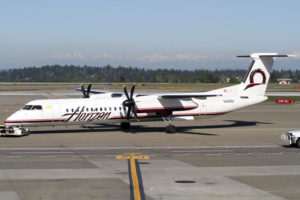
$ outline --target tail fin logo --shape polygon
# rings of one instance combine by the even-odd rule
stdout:
[[[253,87],[257,85],[261,85],[266,83],[266,76],[264,72],[260,69],[255,69],[257,70],[252,71],[250,75],[250,82],[246,87],[244,90],[248,89],[249,88]],[[254,81],[254,77],[256,74],[260,74],[262,78],[262,82],[260,83],[255,83]]]

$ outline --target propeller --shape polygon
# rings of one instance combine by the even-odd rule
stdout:
[[[126,119],[129,120],[131,115],[131,111],[133,113],[137,121],[139,121],[138,118],[135,107],[136,106],[135,102],[133,98],[134,90],[135,90],[135,86],[134,84],[131,88],[130,95],[129,97],[126,86],[124,84],[123,89],[124,89],[124,93],[127,99],[124,101],[123,102],[123,106],[127,107],[128,108],[127,110]]]
[[[87,89],[86,91],[83,84],[81,84],[81,90],[83,94],[83,98],[89,98],[90,96],[89,95],[92,84],[89,84],[87,88]]]

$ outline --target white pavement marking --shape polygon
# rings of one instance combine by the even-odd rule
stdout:
[[[211,154],[205,154],[205,156],[221,156],[221,154],[219,153],[215,154],[209,153]]]
[[[39,156],[37,157],[50,158],[54,158],[58,156],[52,155],[42,155],[44,156]],[[37,155],[32,155],[35,156]]]
[[[13,154],[72,154],[75,152],[65,152],[57,151],[53,152],[47,151],[28,151],[26,152],[10,152]]]
[[[209,150],[174,150],[171,152],[176,153],[202,153],[217,152],[221,152],[219,151],[224,152],[231,152],[234,150],[229,150],[223,149],[225,150],[221,149],[222,150],[217,149],[215,150],[213,149]]]
[[[15,191],[4,191],[0,192],[0,200],[21,200],[21,199]]]
[[[288,165],[284,166],[261,166],[231,167],[202,167],[198,169],[200,169],[207,172],[224,176],[251,176],[268,175],[266,176],[275,175],[300,175],[300,165]]]
[[[23,156],[5,156],[3,157],[10,158],[19,158]]]
[[[56,179],[72,179],[76,178],[80,179],[85,178],[111,178],[116,176],[113,174],[109,174],[105,171],[101,169],[1,169],[0,172],[0,179],[8,180],[15,179],[51,179],[49,180]]]
[[[139,150],[146,149],[144,150],[159,149],[170,149],[168,150],[177,149],[208,149],[212,148],[221,149],[228,149],[251,148],[278,148],[282,146],[278,145],[265,145],[259,146],[253,145],[255,146],[182,146],[164,147],[160,147],[156,146],[152,147],[106,147],[39,147],[27,148],[19,147],[7,148],[9,147],[0,148],[0,150],[121,150],[128,149]]]

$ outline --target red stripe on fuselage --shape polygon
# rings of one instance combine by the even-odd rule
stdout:
[[[52,122],[65,122],[66,120],[65,118],[62,118],[58,119],[33,119],[15,120],[5,120],[4,123],[35,123]],[[177,114],[173,114],[172,117],[175,116],[192,116],[209,115],[218,115],[228,113],[226,112],[210,112],[208,113],[187,113]],[[152,116],[145,115],[143,116],[139,115],[138,118],[155,118],[160,117],[160,115],[156,115]],[[127,117],[123,116],[114,116],[109,119],[124,119]],[[130,117],[133,118],[135,117]]]
[[[56,119],[25,119],[21,120],[23,119],[17,120],[5,120],[4,123],[27,123],[42,122],[63,122],[67,119],[63,118],[60,118]]]
[[[208,115],[219,115],[228,113],[226,112],[211,112],[209,113],[190,113],[176,114],[172,114],[171,117],[176,116],[193,116]],[[138,118],[149,118],[154,117],[152,118],[162,117],[159,115],[143,115],[145,116],[138,115]],[[110,119],[124,119],[127,117],[123,116],[115,116]],[[131,118],[135,118],[133,117],[131,116]]]

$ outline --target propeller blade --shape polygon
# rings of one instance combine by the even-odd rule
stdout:
[[[125,95],[128,100],[129,100],[129,97],[126,86],[125,85],[123,86]]]
[[[130,98],[131,100],[133,97],[134,92],[135,88],[135,85],[133,85],[131,89]]]
[[[133,107],[132,111],[137,121],[139,121],[137,114],[135,109]]]
[[[127,118],[128,121],[130,119],[131,111],[131,106],[129,106],[128,109],[126,118]]]
[[[91,88],[92,84],[89,84],[87,88],[86,95],[87,98],[91,97],[89,95]]]
[[[136,118],[137,121],[139,121],[135,108],[135,102],[133,98],[134,90],[135,90],[135,86],[134,84],[131,88],[130,95],[130,97],[129,97],[127,89],[125,85],[123,86],[124,92],[124,93],[127,99],[124,101],[123,102],[123,106],[127,107],[128,109],[126,114],[126,118],[129,122],[131,115],[131,113],[133,113],[135,118]]]
[[[81,88],[83,95],[83,96],[85,99],[87,95],[83,84],[81,84]]]

